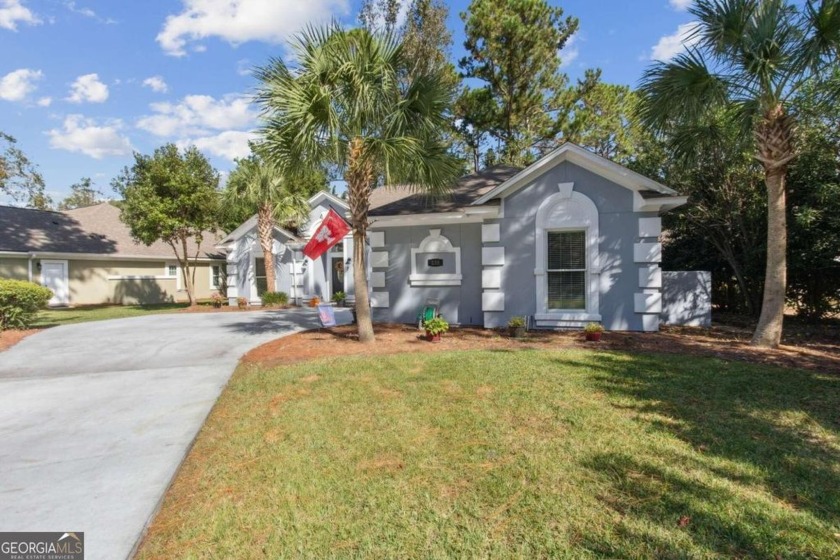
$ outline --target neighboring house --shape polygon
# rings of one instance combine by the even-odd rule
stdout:
[[[108,202],[63,212],[57,212],[0,206],[0,277],[34,281],[48,287],[55,293],[50,305],[129,304],[185,301],[187,297],[180,268],[171,247],[163,242],[157,242],[148,247],[131,239],[128,227],[120,219],[120,210]],[[208,232],[201,246],[195,280],[196,298],[207,298],[214,292],[224,289],[224,256],[213,252],[218,235]],[[192,239],[189,245],[190,256],[195,255],[198,249]]]
[[[661,268],[661,214],[686,203],[687,199],[665,186],[573,144],[565,144],[525,169],[496,166],[461,178],[446,198],[435,200],[406,187],[376,189],[372,192],[368,241],[368,274],[374,318],[378,321],[412,323],[425,303],[434,302],[448,321],[455,324],[504,327],[512,316],[525,316],[533,328],[577,328],[593,320],[612,330],[655,331],[663,318],[672,323],[706,325],[710,319],[710,275],[696,272],[662,273]],[[330,207],[347,217],[347,204],[324,191],[310,200],[310,219],[297,235],[278,227],[275,232],[277,284],[274,288],[301,302],[316,296],[327,301],[336,291],[343,291],[353,301],[352,236],[315,261],[305,258],[299,251]],[[229,298],[244,297],[255,303],[266,288],[263,256],[256,235],[256,221],[254,217],[224,239],[218,248],[228,253]]]

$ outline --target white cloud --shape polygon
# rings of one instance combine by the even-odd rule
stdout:
[[[8,101],[22,101],[26,99],[29,94],[37,89],[37,85],[34,83],[43,78],[43,73],[39,70],[35,70],[23,68],[11,72],[0,78],[0,99]]]
[[[54,129],[47,131],[52,148],[81,153],[96,159],[101,159],[108,156],[122,156],[130,154],[132,150],[132,146],[128,138],[120,133],[124,124],[119,120],[112,120],[100,125],[93,119],[87,118],[81,115],[76,114],[65,117],[62,129]]]
[[[231,160],[249,155],[248,141],[257,137],[251,130],[256,126],[258,114],[247,97],[240,95],[229,95],[219,99],[205,95],[188,95],[177,103],[167,102],[151,103],[153,114],[142,117],[136,123],[137,127],[159,137],[174,140],[181,147],[192,145],[213,155]]]
[[[168,102],[154,103],[150,105],[155,114],[140,118],[137,123],[138,127],[157,136],[166,137],[196,135],[204,135],[213,130],[225,130],[246,128],[254,125],[258,114],[247,98],[240,96],[228,96],[218,100],[211,96],[203,95],[188,95],[176,104]]]
[[[43,22],[33,12],[24,6],[22,0],[0,0],[0,28],[16,31],[18,23],[25,23],[31,25],[36,25]]]
[[[166,53],[175,56],[185,56],[188,43],[216,37],[233,44],[254,40],[277,44],[285,41],[292,34],[308,24],[318,21],[327,21],[335,14],[346,14],[350,8],[347,0],[183,0],[183,12],[167,17],[157,37],[158,42]]]
[[[561,67],[567,67],[579,57],[579,47],[577,43],[577,36],[573,35],[566,43],[564,47],[559,54],[561,58]]]
[[[687,11],[692,4],[693,4],[694,0],[669,0],[669,3],[672,8],[678,11]]]
[[[86,7],[78,6],[75,1],[65,1],[64,4],[69,11],[88,18],[94,19],[100,23],[109,25],[118,23],[117,21],[111,18],[104,18],[99,16],[93,9]]]
[[[97,73],[90,74],[79,76],[71,86],[70,94],[67,100],[73,103],[82,103],[86,102],[97,103],[101,103],[107,100],[109,96],[108,86],[100,81]]]
[[[177,143],[181,148],[193,145],[201,151],[219,157],[225,158],[232,161],[238,158],[246,158],[251,152],[248,142],[257,139],[257,133],[246,131],[238,131],[230,130],[214,135],[182,140]]]
[[[168,86],[162,76],[157,75],[148,78],[143,81],[143,86],[148,87],[157,93],[166,93],[168,90]]]
[[[52,102],[52,98],[50,97],[43,97],[39,99],[38,98],[37,104],[38,106],[43,107],[48,107],[50,106]]]
[[[651,60],[667,61],[679,54],[686,48],[694,45],[699,41],[699,37],[692,35],[696,27],[696,23],[692,23],[680,24],[674,34],[661,37],[656,45],[652,47],[650,56]]]

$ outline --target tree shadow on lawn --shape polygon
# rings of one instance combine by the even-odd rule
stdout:
[[[647,448],[632,456],[616,452],[604,452],[590,458],[588,467],[613,490],[600,501],[635,522],[620,523],[620,551],[603,542],[587,543],[594,553],[638,557],[638,547],[656,546],[662,557],[686,557],[681,547],[650,532],[643,520],[672,532],[682,517],[682,530],[692,544],[714,554],[768,558],[815,557],[840,547],[840,440],[840,377],[808,371],[746,365],[710,359],[688,361],[680,357],[603,354],[586,363],[555,359],[564,366],[575,365],[597,371],[593,379],[596,388],[609,394],[611,406],[632,413],[646,432],[657,436]]]

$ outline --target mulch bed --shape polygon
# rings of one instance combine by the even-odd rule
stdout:
[[[40,329],[27,329],[25,330],[8,330],[0,332],[0,352],[1,352],[11,347],[27,337],[40,331]]]
[[[520,349],[527,348],[544,349],[564,347],[626,352],[675,354],[714,357],[721,359],[814,370],[819,372],[840,374],[840,342],[830,337],[813,336],[804,341],[797,340],[795,345],[784,345],[774,351],[749,347],[750,329],[731,326],[715,326],[709,329],[682,327],[665,327],[658,333],[606,332],[600,342],[586,342],[579,331],[552,332],[548,331],[529,332],[524,339],[512,339],[503,331],[474,328],[454,328],[444,335],[440,343],[428,343],[415,326],[380,324],[375,326],[376,344],[364,345],[358,343],[354,325],[305,332],[278,339],[256,348],[243,357],[243,362],[269,367],[319,358],[355,355],[377,355],[410,352],[431,352],[478,349]]]

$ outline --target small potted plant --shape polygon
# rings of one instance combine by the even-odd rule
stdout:
[[[316,308],[321,302],[320,298],[318,296],[314,296],[310,299],[309,303],[309,307],[312,308]]]
[[[594,341],[596,342],[601,340],[602,333],[604,332],[604,327],[599,323],[594,322],[590,322],[584,327],[585,339],[588,341]]]
[[[211,296],[211,301],[213,308],[219,309],[222,307],[224,299],[219,292],[214,292]]]
[[[513,316],[508,322],[508,327],[509,335],[514,338],[521,338],[525,336],[526,330],[526,321],[525,317],[521,316]]]
[[[338,291],[333,294],[331,300],[336,306],[343,307],[345,303],[346,295],[343,291]]]
[[[433,342],[440,342],[442,333],[449,331],[449,324],[443,317],[438,316],[424,322],[424,327],[428,341]]]
[[[238,309],[243,310],[247,309],[248,305],[248,301],[247,298],[243,297],[238,297],[237,300]]]

